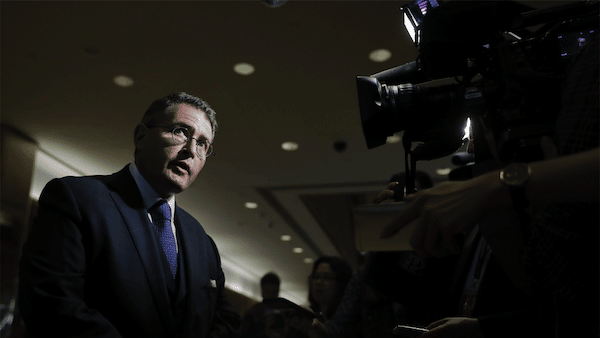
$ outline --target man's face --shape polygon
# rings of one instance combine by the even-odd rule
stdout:
[[[193,138],[200,140],[206,140],[212,144],[212,127],[206,115],[203,111],[186,104],[180,104],[170,108],[167,115],[157,120],[156,125],[166,128],[150,128],[142,124],[137,126],[135,132],[135,144],[137,151],[135,162],[143,176],[162,198],[166,198],[174,194],[181,192],[191,185],[206,162],[206,156],[200,156],[196,151],[196,140],[189,139],[185,144],[173,145],[171,130],[176,126],[186,127]]]
[[[266,283],[261,286],[261,291],[263,299],[266,299],[277,298],[279,294],[279,284],[273,283]]]

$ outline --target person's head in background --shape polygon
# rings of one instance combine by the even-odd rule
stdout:
[[[269,272],[262,277],[260,282],[261,288],[261,294],[263,299],[268,299],[277,298],[279,295],[280,284],[280,280],[278,276],[273,272]]]
[[[400,172],[395,174],[390,178],[389,182],[399,182],[395,189],[394,200],[397,201],[402,201],[404,196],[404,191],[406,184],[406,176],[405,172]],[[423,171],[417,170],[415,174],[415,187],[417,191],[433,187],[433,182],[431,178],[427,172]]]
[[[309,277],[309,294],[308,298],[311,309],[317,313],[322,313],[327,320],[332,317],[341,301],[345,288],[352,276],[352,270],[348,263],[341,258],[328,256],[320,257],[314,264],[311,275]]]

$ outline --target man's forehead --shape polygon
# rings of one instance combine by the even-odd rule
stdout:
[[[184,103],[180,103],[182,104],[177,104],[170,107],[166,109],[167,114],[171,117],[175,117],[176,115],[179,117],[185,117],[193,119],[197,119],[198,121],[202,120],[202,116],[206,115],[205,112],[200,109]]]
[[[167,114],[167,118],[170,123],[177,124],[184,126],[191,129],[194,133],[198,132],[198,129],[202,129],[206,122],[208,128],[207,132],[210,134],[212,131],[212,126],[208,117],[206,113],[200,109],[184,103],[180,103],[171,107],[166,110]]]
[[[194,126],[200,126],[203,122],[208,120],[210,125],[210,121],[207,116],[205,112],[200,109],[194,107],[186,104],[178,104],[167,109],[165,117],[168,121],[175,123],[181,122],[187,125]]]

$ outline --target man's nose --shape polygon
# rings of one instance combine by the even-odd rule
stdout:
[[[183,146],[181,150],[187,152],[185,153],[189,153],[192,157],[196,157],[200,155],[196,152],[197,146],[197,140],[194,138],[189,138],[184,144],[183,142]]]

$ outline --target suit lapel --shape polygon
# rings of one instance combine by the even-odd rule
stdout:
[[[180,252],[184,262],[186,281],[188,288],[192,286],[191,281],[195,281],[195,284],[204,279],[203,271],[196,269],[201,258],[198,246],[194,241],[196,238],[193,233],[193,229],[191,229],[189,221],[186,215],[182,214],[181,209],[176,207],[175,219],[177,228],[178,228],[180,235],[178,239],[180,244]]]
[[[209,275],[205,248],[206,246],[198,242],[204,237],[197,233],[193,225],[198,222],[178,207],[176,207],[175,219],[180,235],[178,239],[180,244],[180,254],[184,260],[185,276],[185,285],[187,288],[187,296],[191,303],[188,300],[188,307],[194,303],[204,301],[200,298],[200,289],[209,284]]]
[[[155,300],[157,309],[160,315],[165,321],[166,327],[172,327],[173,320],[170,308],[169,298],[160,256],[159,247],[156,240],[156,236],[152,232],[152,226],[147,216],[147,210],[145,210],[142,203],[142,199],[136,184],[129,172],[128,167],[124,167],[126,168],[111,176],[112,180],[108,183],[115,189],[110,193],[122,216],[132,238],[148,280],[150,291]]]

